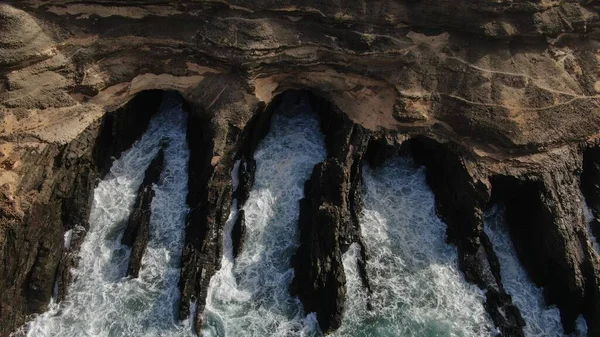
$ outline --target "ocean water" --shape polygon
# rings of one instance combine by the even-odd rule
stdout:
[[[342,328],[333,335],[338,336],[374,337],[378,336],[454,336],[469,337],[494,336],[496,331],[483,306],[484,294],[479,288],[466,282],[459,270],[456,248],[445,242],[446,225],[436,216],[434,197],[425,180],[425,168],[417,166],[410,158],[398,158],[389,161],[379,168],[364,167],[364,209],[360,221],[363,239],[368,255],[367,271],[369,275],[372,291],[370,298],[372,310],[366,310],[368,297],[361,285],[355,261],[359,256],[359,246],[352,246],[344,256],[344,265],[347,276],[347,296],[346,309]]]

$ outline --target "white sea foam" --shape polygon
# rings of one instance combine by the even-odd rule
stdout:
[[[304,183],[310,176],[313,166],[325,158],[324,140],[319,128],[318,119],[303,105],[299,105],[291,112],[274,115],[270,132],[260,144],[255,154],[257,165],[255,182],[244,208],[247,230],[243,250],[234,263],[232,254],[231,229],[236,216],[235,201],[224,231],[224,254],[221,268],[211,280],[206,306],[203,336],[309,336],[319,332],[315,315],[304,315],[302,306],[298,299],[290,296],[288,288],[294,273],[289,262],[298,245],[297,219],[299,212],[299,201],[303,196]]]
[[[412,160],[404,158],[391,160],[379,169],[364,168],[364,210],[360,220],[363,239],[368,253],[367,269],[372,287],[371,303],[373,307],[371,311],[366,310],[366,300],[356,268],[357,247],[351,247],[344,257],[344,264],[348,280],[347,305],[342,327],[335,336],[416,336],[420,337],[435,336],[492,336],[495,330],[483,307],[484,295],[480,288],[466,282],[458,268],[456,248],[445,243],[446,225],[436,216],[433,192],[426,186],[424,168],[416,166]]]
[[[71,246],[73,231],[71,228],[70,230],[66,231],[64,235],[64,246],[65,250],[69,250]]]
[[[571,334],[571,336],[576,337],[587,337],[588,335],[588,330],[587,323],[583,315],[579,315],[576,321],[576,327],[577,331],[573,334]]]
[[[343,318],[341,328],[331,335],[340,337],[345,336],[355,336],[355,332],[357,332],[356,336],[368,336],[368,334],[361,335],[358,331],[360,331],[360,325],[366,323],[362,321],[368,317],[367,306],[367,294],[363,286],[360,276],[357,262],[360,258],[361,249],[357,243],[352,243],[342,258],[346,277],[346,289],[347,293],[346,300],[346,309]]]
[[[110,172],[94,191],[94,202],[90,218],[90,228],[81,247],[79,267],[73,271],[74,281],[65,300],[58,305],[52,304],[49,311],[36,317],[28,326],[28,336],[108,336],[181,336],[190,335],[189,324],[177,323],[175,312],[179,294],[178,286],[180,253],[183,241],[184,218],[188,210],[186,205],[187,185],[187,169],[189,153],[186,138],[186,117],[181,108],[181,103],[173,97],[165,98],[160,111],[152,120],[147,131],[137,143],[114,162]],[[155,196],[151,205],[152,211],[149,242],[142,261],[142,268],[137,279],[125,278],[130,249],[119,243],[138,188],[142,182],[145,170],[158,151],[163,140],[168,143],[165,153],[165,168],[155,188]],[[69,243],[70,235],[65,235],[65,246]]]
[[[502,282],[507,292],[512,296],[513,302],[519,309],[526,322],[524,332],[527,337],[541,336],[548,337],[559,337],[564,336],[563,328],[561,323],[559,310],[554,306],[546,306],[543,294],[543,290],[531,282],[525,270],[520,263],[514,246],[509,234],[505,220],[503,207],[495,206],[485,213],[484,224],[484,230],[490,239],[494,250],[499,260]],[[580,318],[577,325],[579,330],[574,336],[585,336],[587,329],[584,321]]]

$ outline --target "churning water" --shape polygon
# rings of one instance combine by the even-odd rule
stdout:
[[[368,253],[367,271],[370,278],[372,293],[370,299],[373,310],[366,310],[366,296],[361,286],[356,266],[359,246],[352,246],[344,256],[344,266],[348,277],[346,310],[342,327],[335,336],[413,336],[417,337],[444,336],[480,337],[495,335],[495,330],[483,307],[484,295],[480,288],[466,282],[458,268],[457,249],[445,242],[446,225],[436,216],[433,192],[426,185],[424,168],[416,166],[412,159],[398,158],[388,162],[378,169],[364,168],[364,209],[360,221],[363,239]]]
[[[289,295],[288,287],[293,277],[291,258],[298,246],[298,229],[299,201],[303,196],[305,182],[310,176],[314,165],[325,159],[324,137],[320,132],[318,120],[306,105],[299,105],[290,111],[274,115],[270,132],[260,144],[254,156],[257,166],[254,186],[244,207],[246,222],[246,239],[241,254],[233,261],[230,235],[232,223],[235,218],[235,209],[232,213],[225,229],[224,241],[225,253],[222,260],[222,267],[211,280],[205,314],[205,325],[201,335],[227,337],[248,336],[307,336],[318,332],[314,315],[305,316],[300,300]]]
[[[527,337],[557,337],[564,336],[563,328],[561,322],[559,309],[555,307],[547,307],[543,295],[543,290],[530,281],[526,271],[519,262],[516,250],[510,237],[504,215],[504,208],[495,206],[484,215],[484,230],[490,239],[494,250],[499,260],[502,282],[507,292],[512,296],[513,302],[519,309],[526,322],[524,332]],[[578,332],[574,336],[585,336],[587,328],[581,317],[578,321]]]
[[[346,277],[346,288],[347,294],[346,301],[346,307],[342,322],[341,328],[332,335],[341,337],[344,336],[370,336],[366,333],[361,333],[361,325],[370,324],[364,319],[370,314],[367,310],[367,293],[363,287],[359,272],[358,261],[362,257],[360,256],[361,250],[360,245],[353,243],[343,255],[342,260]]]
[[[179,324],[176,319],[176,308],[179,297],[178,283],[180,254],[183,241],[184,223],[186,213],[187,171],[189,153],[186,138],[186,116],[178,100],[170,96],[165,98],[159,112],[151,121],[147,132],[113,164],[110,172],[94,191],[94,202],[90,218],[90,227],[81,248],[79,267],[72,271],[75,279],[65,300],[59,304],[52,304],[49,311],[36,317],[28,326],[28,336],[58,336],[62,337],[101,336],[179,336],[190,335],[189,323]],[[155,196],[151,205],[150,239],[142,261],[142,267],[138,279],[125,278],[130,251],[128,247],[121,245],[120,241],[138,189],[141,184],[146,169],[158,151],[162,142],[166,142],[164,171],[155,187]]]

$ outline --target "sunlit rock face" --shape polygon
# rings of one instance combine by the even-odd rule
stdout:
[[[341,289],[348,246],[357,254],[368,254],[368,243],[360,229],[360,192],[363,163],[377,168],[398,154],[411,154],[416,162],[427,167],[426,180],[435,195],[436,213],[446,222],[448,241],[457,247],[456,265],[466,280],[503,300],[486,299],[495,325],[509,331],[519,325],[518,314],[502,323],[499,314],[514,304],[499,295],[506,294],[493,248],[483,230],[483,214],[491,203],[503,203],[516,254],[535,285],[544,288],[547,302],[558,306],[565,333],[574,329],[577,316],[584,315],[591,336],[600,334],[600,261],[586,228],[598,222],[597,134],[600,129],[600,20],[598,3],[591,1],[466,1],[261,1],[48,1],[26,0],[0,3],[0,258],[0,335],[7,335],[26,322],[28,315],[45,311],[58,283],[57,300],[64,299],[85,233],[74,231],[79,225],[87,230],[96,182],[107,174],[112,162],[140,138],[161,101],[157,90],[179,92],[187,113],[187,142],[190,148],[186,223],[180,267],[178,318],[195,314],[193,325],[200,329],[211,277],[222,267],[223,233],[234,193],[231,182],[232,167],[238,159],[252,162],[258,145],[270,129],[272,112],[287,101],[281,94],[289,89],[305,90],[302,100],[319,116],[328,156],[311,180],[320,185],[329,175],[337,175],[326,188],[314,188],[304,215],[311,220],[321,205],[332,204],[336,229],[324,236],[335,249],[317,251],[307,238],[318,237],[313,225],[300,228],[300,270],[308,270],[325,259],[337,262],[298,277],[321,282],[312,289],[302,289],[304,306],[324,289]],[[335,306],[326,316],[339,323],[346,291],[338,291]],[[357,266],[364,287],[369,287],[368,255]],[[593,218],[583,216],[585,201]],[[65,233],[69,233],[70,248],[64,246]],[[515,216],[526,207],[527,218]]]

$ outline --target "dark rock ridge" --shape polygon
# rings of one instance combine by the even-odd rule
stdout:
[[[248,89],[242,86],[232,77],[225,80],[209,79],[207,86],[212,89],[204,92],[196,99],[201,105],[191,107],[188,129],[188,142],[190,149],[188,204],[191,210],[188,216],[186,227],[186,241],[184,245],[180,283],[181,299],[179,314],[181,320],[193,315],[195,331],[200,331],[202,324],[202,318],[210,279],[219,268],[223,251],[223,228],[229,214],[232,198],[236,198],[239,211],[232,232],[232,240],[235,257],[240,252],[243,246],[245,230],[244,212],[241,208],[247,199],[253,184],[256,165],[253,156],[259,143],[269,131],[272,116],[284,100],[282,95],[276,96],[268,106],[260,103],[248,104],[244,96]],[[239,184],[236,190],[232,191],[231,173],[236,159],[240,161],[238,174]],[[196,303],[196,313],[191,313],[191,303]],[[230,87],[230,90],[218,89],[221,85]],[[211,82],[220,86],[211,86]],[[218,98],[215,104],[214,97]]]
[[[233,255],[236,259],[242,251],[245,239],[246,232],[245,217],[245,211],[242,209],[240,209],[235,220],[232,230],[232,243]]]
[[[164,164],[164,145],[159,151],[146,170],[144,179],[138,190],[135,202],[128,220],[121,242],[126,245],[132,248],[126,276],[138,277],[141,266],[141,261],[149,239],[151,211],[151,203],[155,194],[153,187],[159,180]]]
[[[488,239],[482,231],[482,215],[489,199],[488,187],[476,177],[471,176],[470,164],[468,154],[454,144],[445,144],[424,136],[418,136],[407,139],[401,134],[388,133],[378,134],[374,133],[371,137],[363,157],[366,162],[375,167],[394,156],[412,156],[418,164],[427,167],[426,179],[435,194],[438,215],[448,224],[447,237],[448,242],[458,247],[459,265],[467,280],[486,290],[486,309],[503,336],[523,336],[522,328],[525,323],[517,307],[512,304],[512,299],[505,291],[501,280],[498,260]],[[361,186],[353,186],[354,193],[359,193]],[[368,251],[362,259],[368,263]],[[368,290],[368,274],[365,278]]]
[[[244,155],[240,160],[240,164],[238,174],[238,178],[239,184],[237,188],[234,192],[234,197],[237,201],[238,214],[232,229],[232,235],[233,255],[235,259],[238,256],[242,250],[245,238],[246,229],[245,224],[245,212],[241,208],[247,200],[251,189],[254,183],[256,168],[256,162],[253,158],[249,158]]]
[[[480,176],[473,176],[473,162],[473,158],[457,145],[440,143],[430,138],[420,136],[409,139],[398,133],[369,131],[350,121],[341,110],[325,100],[308,92],[296,92],[281,94],[268,107],[246,112],[246,127],[239,127],[226,123],[223,128],[219,116],[208,116],[198,107],[191,107],[189,130],[196,130],[188,134],[192,156],[190,163],[190,188],[190,198],[201,200],[190,213],[186,230],[186,245],[182,267],[181,295],[197,302],[196,323],[200,327],[202,309],[210,276],[219,268],[223,226],[232,198],[230,174],[235,156],[245,152],[248,144],[257,144],[267,131],[271,115],[283,102],[305,101],[319,114],[326,139],[328,159],[316,166],[310,180],[306,183],[306,197],[301,202],[301,215],[299,221],[301,233],[301,245],[294,259],[296,276],[291,288],[302,300],[307,311],[316,311],[323,331],[331,331],[338,327],[342,317],[345,294],[345,277],[340,256],[352,242],[361,242],[357,218],[360,207],[361,166],[365,160],[375,167],[391,156],[402,154],[412,154],[417,162],[428,167],[427,179],[436,194],[439,213],[449,225],[448,240],[458,246],[462,269],[469,280],[488,290],[487,308],[504,336],[522,336],[523,319],[502,287],[497,260],[481,229],[481,215],[490,200],[490,184]],[[574,315],[582,311],[589,320],[595,318],[595,309],[585,309],[596,304],[588,297],[593,295],[595,283],[581,285],[592,295],[579,294],[585,301],[568,308],[569,300],[558,303],[562,311],[572,310]],[[224,162],[223,154],[215,159],[215,143],[202,144],[208,132],[222,135],[208,137],[209,141],[225,138],[224,146],[228,162]],[[240,171],[240,175],[247,174],[247,178],[242,178],[235,194],[244,201],[252,184],[251,174]],[[591,261],[585,269],[584,278],[594,278],[596,274],[592,251],[587,253]],[[512,191],[517,195],[528,195],[510,184],[502,183],[507,191]],[[493,201],[501,200],[507,204],[507,210],[513,209],[507,198],[493,197]],[[186,301],[182,301],[181,318],[187,317]],[[209,177],[207,184],[194,181],[205,174]],[[208,157],[211,161],[194,165],[192,161]],[[368,276],[363,267],[363,279],[368,290]],[[368,263],[368,253],[363,246],[364,262]],[[202,205],[207,199],[214,204],[210,208]],[[200,238],[196,231],[210,230]],[[573,265],[564,265],[561,270],[570,270]],[[562,290],[563,284],[557,280],[557,288]],[[584,233],[580,238],[585,244],[587,239]],[[515,245],[525,244],[515,238]],[[199,224],[192,222],[199,219],[205,223]],[[470,217],[471,225],[464,225]],[[259,130],[261,136],[253,137]],[[200,192],[207,195],[193,196]],[[513,176],[521,176],[512,171]]]
[[[239,144],[244,144],[249,134],[248,126],[251,119],[264,109],[264,105],[240,104],[247,90],[232,77],[224,79],[209,79],[207,89],[191,100],[201,104],[191,104],[188,123],[188,144],[190,148],[189,175],[189,189],[187,201],[190,209],[186,222],[185,242],[183,250],[181,276],[179,284],[181,295],[179,318],[184,319],[193,314],[193,325],[196,332],[201,330],[203,313],[210,279],[219,268],[223,251],[222,241],[223,227],[229,214],[233,194],[231,176],[235,157],[239,150]],[[196,313],[190,311],[192,302],[196,304]]]
[[[307,308],[321,305],[316,296],[329,288],[334,295],[318,314],[323,329],[334,330],[343,308],[343,270],[336,261],[349,243],[360,242],[355,217],[360,210],[360,162],[379,163],[398,152],[409,153],[428,168],[427,179],[435,193],[439,213],[448,225],[448,240],[459,248],[460,267],[467,279],[488,290],[487,308],[505,336],[519,336],[522,323],[503,290],[493,250],[482,233],[481,215],[490,202],[504,202],[518,255],[535,283],[544,287],[548,302],[559,305],[565,329],[572,329],[575,315],[584,314],[592,336],[599,335],[600,262],[589,241],[582,212],[582,189],[593,213],[598,209],[594,188],[599,184],[594,151],[600,130],[600,57],[600,18],[596,2],[582,0],[468,1],[278,1],[133,1],[17,0],[0,3],[0,109],[0,336],[6,336],[25,321],[28,314],[45,310],[56,277],[62,297],[88,218],[91,191],[97,178],[108,172],[111,160],[140,136],[159,98],[145,89],[178,90],[189,104],[189,211],[181,274],[181,318],[187,318],[191,301],[198,304],[194,324],[199,327],[209,280],[219,266],[222,249],[222,230],[233,196],[230,174],[235,160],[249,163],[255,148],[269,128],[270,117],[288,89],[307,90],[324,99],[303,95],[319,114],[327,141],[328,159],[317,167],[307,188],[300,226],[303,241],[295,260],[297,278],[316,282],[311,287],[294,287]],[[63,248],[63,232],[73,229],[73,243],[68,251]],[[531,206],[524,218],[518,216],[523,204]],[[131,109],[111,114],[130,100]],[[321,233],[323,242],[305,241]],[[368,262],[368,252],[363,248],[362,266]],[[315,228],[317,222],[327,223],[327,229]],[[238,246],[243,247],[243,229]]]
[[[592,212],[593,218],[589,225],[597,242],[600,237],[600,167],[600,147],[597,141],[585,148],[583,155],[583,165],[581,177],[581,187],[587,204]],[[585,267],[584,271],[586,279],[586,291],[584,295],[584,305],[590,319],[598,319],[600,316],[600,285],[600,274],[598,264],[593,262],[599,260],[591,250],[585,249],[586,260],[590,260]],[[600,333],[599,327],[595,327],[594,333]],[[584,235],[580,240],[584,241]]]
[[[343,166],[334,159],[316,165],[314,169],[310,180],[305,185],[305,198],[301,200],[299,223],[301,236],[300,240],[301,244],[296,253],[293,260],[295,271],[295,276],[291,287],[293,295],[297,295],[303,303],[306,312],[316,312],[320,327],[325,333],[340,327],[343,316],[344,303],[346,294],[346,281],[341,256],[342,233],[350,227],[348,209],[344,207],[343,193],[340,189],[344,184]]]
[[[295,94],[300,104],[304,100],[319,115],[327,149],[327,160],[315,166],[310,179],[305,184],[305,197],[300,202],[300,212],[298,224],[300,231],[300,245],[293,259],[295,275],[291,285],[292,294],[297,295],[303,303],[306,312],[316,312],[320,327],[325,332],[332,331],[340,327],[343,316],[346,288],[346,280],[341,256],[353,242],[362,243],[358,220],[360,205],[361,172],[362,158],[369,140],[370,132],[352,122],[338,109],[325,100],[307,92],[287,93],[287,95]],[[362,274],[366,280],[364,269]]]
[[[502,202],[506,207],[506,215],[512,237],[520,260],[527,270],[532,281],[543,288],[548,304],[556,304],[560,309],[563,326],[567,334],[574,330],[576,317],[581,313],[587,319],[590,337],[599,333],[598,306],[598,256],[591,245],[586,229],[586,224],[583,214],[583,201],[579,175],[582,170],[582,153],[578,148],[564,153],[558,158],[552,158],[552,162],[545,163],[548,167],[537,172],[525,174],[500,175],[492,177],[492,200]]]

